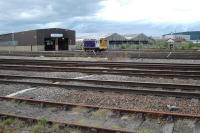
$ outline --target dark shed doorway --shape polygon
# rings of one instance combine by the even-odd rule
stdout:
[[[45,51],[55,51],[55,39],[51,38],[45,38]]]
[[[68,38],[58,38],[58,50],[68,50]]]

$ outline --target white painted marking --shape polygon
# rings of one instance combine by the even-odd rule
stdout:
[[[89,75],[87,76],[77,77],[73,79],[79,79],[86,78],[94,76],[95,75]]]
[[[59,84],[61,82],[55,82],[52,84]]]
[[[30,91],[38,88],[30,88],[28,89],[22,90],[15,93],[10,94],[5,97],[11,97],[15,96],[19,94],[21,94],[25,92]]]

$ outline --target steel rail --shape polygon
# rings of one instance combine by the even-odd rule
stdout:
[[[24,70],[29,71],[27,70],[36,71],[52,71],[69,72],[75,72],[90,73],[103,72],[104,74],[108,73],[109,74],[125,74],[130,75],[138,74],[138,72],[141,76],[141,73],[149,74],[153,75],[154,74],[166,74],[170,76],[177,74],[178,76],[181,75],[189,75],[189,77],[193,77],[196,75],[197,75],[196,78],[199,78],[200,74],[200,71],[182,71],[164,70],[154,70],[136,69],[109,69],[105,68],[101,69],[93,68],[87,68],[69,67],[59,67],[45,66],[27,65],[0,65],[0,69],[9,70]]]
[[[200,115],[192,114],[177,113],[167,112],[153,111],[137,110],[129,109],[113,108],[103,107],[88,105],[79,104],[65,103],[59,102],[45,101],[29,99],[12,97],[4,97],[0,96],[0,100],[3,101],[9,101],[22,102],[25,104],[30,104],[41,105],[43,108],[48,106],[59,107],[61,110],[61,108],[67,111],[68,110],[73,107],[79,107],[95,109],[103,109],[110,110],[119,114],[128,113],[140,114],[143,116],[152,116],[161,118],[166,117],[164,118],[177,119],[183,118],[182,119],[186,118],[193,119],[199,119],[200,117]],[[66,122],[62,121],[48,120],[47,118],[47,122],[50,123],[56,123],[62,125],[66,125],[70,127],[74,127],[83,129],[89,131],[95,131],[99,133],[137,133],[139,132],[133,131],[127,131],[119,129],[112,129],[100,127],[91,126],[80,124],[73,122]],[[22,115],[16,115],[16,114],[0,112],[0,116],[3,117],[1,116],[16,118],[24,120],[35,121],[39,121],[42,119],[33,117],[29,117]]]
[[[89,69],[85,68],[81,69],[76,69],[70,68],[72,69],[67,69],[51,67],[51,69],[47,69],[46,67],[37,67],[27,68],[27,66],[21,67],[17,66],[13,67],[11,66],[5,67],[7,66],[1,67],[0,65],[0,69],[5,70],[10,70],[33,71],[37,71],[50,72],[48,71],[55,72],[80,72],[82,73],[103,75],[107,74],[114,75],[128,76],[145,77],[157,77],[172,78],[189,79],[187,78],[194,79],[200,79],[200,75],[197,74],[199,73],[195,73],[195,75],[190,74],[192,73],[183,72],[186,74],[180,74],[175,72],[171,73],[168,71],[158,71],[134,70],[134,72],[126,72],[128,71],[123,72],[123,70],[119,71],[115,69],[111,71],[110,70],[102,69]],[[193,72],[194,74],[194,71]]]
[[[57,78],[59,77],[54,78],[38,76],[34,76],[18,75],[14,75],[0,74],[0,78],[4,78],[19,79],[19,78],[24,79],[37,79],[46,80],[50,80],[55,82],[56,81],[66,82],[71,81],[78,82],[82,82],[96,84],[111,85],[122,86],[139,87],[145,87],[156,88],[173,89],[185,89],[189,90],[193,89],[194,90],[199,90],[200,92],[200,85],[186,84],[180,84],[164,83],[148,82],[144,82],[126,81],[122,81],[104,80],[98,80],[82,79],[64,78]]]
[[[126,113],[142,113],[146,115],[155,116],[163,117],[170,116],[177,118],[200,118],[200,114],[198,115],[191,114],[175,113],[171,112],[153,111],[140,110],[128,109],[117,108],[103,107],[90,105],[82,104],[77,104],[64,102],[59,102],[47,101],[37,100],[21,98],[13,97],[6,97],[0,96],[0,100],[15,101],[23,102],[28,103],[28,102],[31,103],[42,105],[43,108],[45,105],[49,106],[58,107],[62,106],[63,109],[67,110],[72,107],[79,107],[88,108],[99,109],[103,109],[110,110],[114,112],[121,112],[121,114]]]
[[[185,67],[196,66],[200,66],[200,64],[191,64],[175,63],[157,63],[141,62],[118,62],[102,61],[69,61],[65,60],[67,61],[59,60],[46,60],[30,59],[32,60],[28,59],[0,59],[0,63],[33,63],[50,64],[66,64],[64,65],[71,64],[75,64],[86,65],[84,64],[88,65],[91,64],[91,65],[95,64],[100,65],[125,65],[123,66],[129,65],[127,66],[133,65],[131,66],[138,65],[142,65],[163,66],[178,66]]]
[[[137,82],[133,82],[131,83],[133,87],[145,87],[150,89],[146,89],[128,88],[121,88],[113,86],[114,87],[106,87],[94,86],[72,85],[60,84],[46,83],[30,82],[5,80],[0,80],[0,84],[23,84],[35,86],[46,86],[64,88],[69,90],[71,89],[82,90],[86,91],[85,90],[99,91],[102,92],[102,91],[106,92],[110,92],[110,91],[118,93],[133,93],[138,94],[153,95],[172,96],[179,97],[196,98],[200,98],[200,93],[196,92],[196,90],[199,90],[199,86],[190,86],[168,84],[159,84],[153,83]],[[100,81],[101,85],[103,82],[105,83],[116,84],[116,82],[113,81]],[[158,90],[154,88],[159,88],[157,87],[162,87],[168,90],[162,90],[164,89]],[[177,91],[175,90],[179,87],[182,91]],[[96,81],[86,81],[88,82],[92,82],[94,83]],[[117,83],[119,84],[122,82]],[[128,82],[127,83],[128,85]],[[181,88],[182,87],[184,88]],[[189,88],[190,87],[192,88]]]
[[[26,52],[6,51],[2,51],[1,50],[0,55],[17,56],[41,56],[41,55],[49,57],[77,57],[75,56],[84,57],[89,57],[87,56],[94,57],[110,57],[115,58],[116,55],[118,55],[121,57],[134,58],[138,58],[139,52],[136,50],[132,50],[134,51],[104,51],[96,55],[92,54],[93,55],[88,54],[83,51],[58,51],[46,52],[48,51],[40,52]],[[200,58],[200,52],[196,51],[165,51],[161,50],[157,51],[151,50],[150,51],[146,50],[142,51],[142,53],[140,53],[140,58],[160,59],[191,59],[196,60]],[[172,52],[172,54],[168,57],[169,52]]]
[[[138,132],[132,131],[134,132],[128,131],[120,130],[105,128],[97,127],[93,126],[89,126],[81,124],[78,124],[74,122],[73,123],[71,122],[61,122],[53,120],[47,120],[48,123],[54,123],[58,124],[63,125],[63,124],[68,126],[71,127],[82,128],[80,129],[87,130],[88,132],[88,133],[92,132],[105,133],[140,133]],[[19,115],[8,113],[4,113],[0,112],[0,116],[4,116],[14,118],[25,120],[34,121],[40,121],[41,119],[33,117],[30,117]]]
[[[41,55],[49,57],[88,57],[88,56],[93,57],[102,57],[115,58],[117,54],[120,57],[134,58],[138,58],[139,52],[140,54],[140,58],[160,59],[191,59],[195,60],[200,58],[200,52],[196,51],[157,51],[147,51],[143,50],[141,54],[139,51],[125,51],[127,52],[121,51],[104,51],[96,55],[92,54],[93,55],[88,54],[83,51],[66,51],[62,52],[60,51],[54,52],[56,51],[48,52],[47,51],[41,52],[21,52],[5,51],[0,53],[0,55],[4,55],[19,56],[41,56]],[[172,52],[173,53],[169,56],[166,56],[170,53],[168,52]]]
[[[183,72],[183,74],[177,73],[174,70],[173,73],[170,73],[170,71],[165,71],[159,70],[161,71],[155,70],[133,70],[132,72],[128,72],[123,70],[116,70],[116,69],[109,71],[111,70],[105,69],[89,69],[85,68],[81,69],[76,69],[72,68],[69,70],[70,69],[66,69],[51,67],[51,69],[46,69],[46,68],[47,67],[39,67],[40,69],[36,69],[38,68],[36,67],[28,68],[24,68],[29,66],[25,66],[22,68],[18,67],[20,66],[14,67],[10,66],[6,67],[0,66],[0,69],[5,70],[15,70],[32,71],[43,71],[50,72],[48,71],[59,72],[78,72],[90,74],[98,74],[103,75],[107,74],[114,75],[131,76],[146,77],[159,77],[172,78],[189,79],[187,78],[194,79],[200,79],[200,75],[197,74],[199,73],[195,73],[195,75],[191,75],[193,74],[187,72]],[[191,72],[194,74],[194,71]],[[40,68],[45,68],[45,69],[42,69]]]
[[[192,64],[176,63],[158,63],[142,62],[117,62],[111,61],[113,62],[107,61],[75,61],[59,60],[47,60],[31,59],[0,59],[1,64],[2,63],[7,62],[12,63],[12,62],[16,63],[20,62],[18,63],[27,63],[25,62],[30,63],[56,63],[60,64],[58,63],[65,64],[89,64],[110,65],[154,65],[159,66],[157,65],[166,66],[181,66],[185,67],[190,66],[200,66],[200,64]]]
[[[14,63],[12,62],[17,63],[48,63],[46,64],[50,63],[55,64],[53,63],[57,64],[55,63],[62,64],[83,64],[81,65],[87,64],[91,64],[108,65],[150,65],[155,66],[153,65],[158,66],[180,66],[184,67],[197,66],[195,67],[200,66],[200,64],[192,64],[176,63],[158,63],[142,62],[116,62],[112,61],[114,62],[106,61],[75,61],[59,60],[47,60],[31,59],[0,59],[0,63],[6,63],[4,62],[10,63]]]
[[[3,63],[18,64],[25,63],[23,64],[28,64],[45,65],[57,65],[63,66],[67,65],[82,66],[88,66],[88,67],[92,66],[115,67],[131,67],[148,68],[146,67],[155,68],[165,68],[170,69],[168,68],[181,69],[198,69],[199,71],[200,64],[190,64],[172,63],[156,63],[138,62],[102,62],[96,61],[98,62],[86,61],[67,61],[49,60],[39,60],[21,59],[0,59],[0,63],[3,64]]]

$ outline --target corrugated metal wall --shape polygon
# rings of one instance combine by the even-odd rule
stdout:
[[[58,28],[53,28],[49,29],[41,29],[28,31],[13,33],[6,34],[0,35],[0,45],[8,45],[12,46],[13,44],[21,46],[42,45],[44,45],[44,38],[50,38],[51,33],[52,34],[57,33],[63,34],[64,39],[65,38],[68,38],[69,40],[68,44],[71,45],[75,45],[75,31],[71,30],[62,29]]]

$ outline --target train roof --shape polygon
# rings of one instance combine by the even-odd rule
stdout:
[[[97,41],[97,39],[85,39],[82,41]]]

